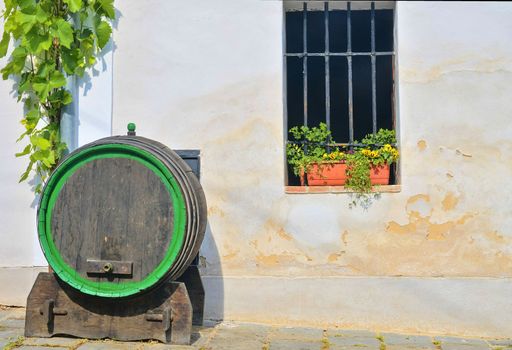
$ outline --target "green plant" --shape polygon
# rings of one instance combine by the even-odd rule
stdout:
[[[320,123],[318,127],[310,127],[306,126],[294,127],[289,130],[289,134],[294,140],[287,143],[287,158],[289,163],[292,167],[295,175],[300,176],[310,170],[312,164],[322,162],[323,156],[326,152],[326,144],[332,142],[331,132],[330,131],[325,123]]]
[[[385,129],[381,129],[374,134],[372,133],[367,135],[362,139],[361,143],[367,145],[371,145],[382,146],[386,144],[396,144],[397,140],[396,139],[396,134],[394,130]]]
[[[319,172],[322,166],[337,162],[345,162],[347,166],[347,179],[345,187],[359,194],[365,195],[373,192],[370,177],[371,168],[391,164],[397,161],[399,154],[394,145],[396,141],[395,131],[391,130],[381,129],[376,133],[366,135],[360,143],[364,146],[354,147],[347,151],[341,151],[332,138],[330,131],[325,123],[320,123],[318,127],[310,127],[304,126],[291,128],[289,132],[293,140],[287,143],[287,160],[292,167],[295,175],[300,176],[311,171],[312,164],[318,164]]]
[[[41,177],[42,183],[55,167],[67,147],[61,140],[59,132],[62,108],[72,102],[72,96],[66,88],[66,77],[75,76],[83,76],[85,70],[95,64],[97,55],[110,39],[112,30],[108,20],[115,19],[115,12],[112,0],[4,0],[5,9],[1,16],[4,20],[4,30],[0,43],[0,58],[7,54],[10,42],[14,43],[14,49],[6,66],[0,71],[4,80],[11,76],[16,82],[16,89],[18,100],[24,102],[25,112],[21,122],[26,130],[17,140],[27,139],[30,141],[23,150],[15,155],[18,157],[29,156],[29,162],[25,172],[20,176],[20,182],[26,180],[33,170]],[[40,183],[36,188],[37,193],[42,188]]]
[[[370,177],[371,160],[361,152],[357,151],[347,155],[346,164],[347,164],[347,168],[346,172],[347,176],[347,180],[345,184],[345,187],[355,192],[360,193],[367,193],[371,192],[372,187]]]

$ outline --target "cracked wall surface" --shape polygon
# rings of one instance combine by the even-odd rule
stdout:
[[[437,3],[398,3],[397,8],[397,91],[398,129],[402,157],[400,163],[401,193],[382,193],[368,210],[348,208],[349,194],[284,194],[284,179],[282,59],[282,4],[276,1],[229,3],[219,12],[208,5],[190,10],[189,4],[162,5],[171,18],[143,26],[137,25],[145,15],[158,16],[153,9],[141,4],[119,5],[124,17],[116,34],[116,56],[114,98],[114,133],[122,133],[129,120],[137,121],[141,135],[157,139],[174,148],[200,148],[202,156],[202,182],[208,200],[210,232],[202,252],[203,273],[207,275],[306,276],[467,276],[512,277],[512,258],[511,187],[507,185],[512,169],[511,77],[512,53],[507,39],[512,32],[510,17],[512,8],[509,4]],[[168,39],[162,44],[162,32]]]

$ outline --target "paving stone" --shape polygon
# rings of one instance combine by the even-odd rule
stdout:
[[[37,346],[46,345],[59,346],[68,347],[73,346],[83,341],[83,340],[78,338],[60,337],[54,337],[50,338],[25,338],[24,344],[29,345],[33,345]]]
[[[1,326],[4,328],[24,328],[25,326],[25,321],[24,319],[14,318],[8,318],[6,319],[1,321]]]
[[[0,329],[0,339],[16,338],[24,335],[24,329],[22,328],[3,328],[5,329]]]
[[[246,339],[250,339],[259,341],[264,342],[268,337],[271,328],[267,326],[257,326],[245,324],[238,325],[226,325],[218,326],[216,330],[214,338],[231,339],[235,341]]]
[[[318,349],[319,350],[323,348],[323,343],[319,341],[314,342],[312,341],[302,341],[286,339],[277,339],[270,341],[269,348],[271,350],[314,350]]]
[[[443,350],[446,345],[451,344],[461,346],[484,346],[489,347],[487,342],[482,339],[469,338],[451,337],[436,336],[433,340],[441,342],[443,348]]]
[[[224,323],[219,325],[212,329],[216,329],[218,333],[223,333],[228,332],[231,334],[252,334],[262,336],[266,336],[270,331],[273,328],[269,326],[247,323]]]
[[[110,349],[115,350],[137,350],[143,347],[145,345],[138,342],[121,342],[107,341],[103,342],[99,341],[90,341],[78,347],[79,350],[106,350]]]
[[[210,331],[206,333],[194,332],[191,335],[191,345],[192,345],[199,348],[200,347],[206,345],[207,341],[208,342],[211,332],[212,331]]]
[[[8,308],[6,309],[0,310],[0,321],[2,321],[6,319],[24,319],[25,317],[25,309],[23,308]]]
[[[375,332],[363,330],[348,330],[340,329],[334,328],[336,329],[328,329],[327,332],[328,336],[343,337],[368,337],[373,338],[377,337],[377,333]]]
[[[215,336],[205,347],[206,349],[210,350],[254,350],[262,350],[262,348],[265,343],[263,340],[250,339],[244,338],[236,338],[234,339],[230,337],[219,337]]]
[[[442,350],[487,350],[491,349],[488,345],[484,345],[466,344],[455,344],[451,343],[445,344],[443,343],[441,344]]]
[[[382,333],[381,335],[387,347],[392,349],[394,345],[395,348],[401,347],[404,349],[436,349],[435,345],[432,342],[432,338],[427,336],[405,335],[401,334],[389,333]]]
[[[405,344],[397,345],[387,345],[386,343],[386,350],[425,350],[438,349],[434,346],[435,347],[428,347],[420,345],[409,345]]]
[[[215,328],[214,326],[193,326],[192,328],[192,332],[196,332],[202,334],[209,334],[216,329]]]
[[[15,348],[15,349],[22,350],[55,350],[60,349],[60,348],[56,347],[39,346],[23,345],[23,346]],[[65,347],[61,348],[65,350]]]
[[[380,344],[378,347],[374,346],[357,345],[351,346],[350,346],[330,345],[329,350],[380,350]],[[405,348],[398,348],[396,349],[402,350]]]
[[[339,336],[328,337],[329,343],[335,346],[341,347],[346,346],[352,346],[364,348],[380,348],[380,342],[374,337],[376,336],[370,337],[346,337],[338,335]]]
[[[203,320],[203,326],[206,327],[212,327],[212,328],[216,326],[221,324],[223,322],[216,320]]]
[[[487,342],[493,346],[498,347],[502,347],[506,349],[508,348],[512,349],[512,339],[487,339]]]
[[[271,340],[276,339],[299,340],[322,341],[324,329],[310,328],[305,328],[293,327],[295,328],[287,327],[275,327],[272,332],[270,338]]]
[[[197,347],[191,346],[178,345],[160,344],[143,344],[142,346],[137,349],[150,350],[192,350],[197,349]]]

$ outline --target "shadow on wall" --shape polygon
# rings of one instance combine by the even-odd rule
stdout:
[[[205,291],[205,297],[204,320],[208,322],[221,322],[224,318],[224,285],[222,275],[222,267],[219,253],[210,224],[208,222],[203,243],[200,250],[199,259],[199,266],[201,271],[202,279]]]

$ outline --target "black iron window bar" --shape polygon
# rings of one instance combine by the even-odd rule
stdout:
[[[376,56],[395,56],[395,51],[377,52],[375,42],[375,1],[371,2],[371,52],[352,52],[352,45],[351,2],[347,2],[347,51],[340,53],[329,51],[329,2],[325,1],[324,6],[325,48],[323,53],[311,53],[307,52],[307,18],[308,6],[307,2],[303,2],[303,53],[285,53],[285,57],[298,57],[303,58],[303,96],[304,114],[303,125],[308,126],[308,116],[307,99],[308,95],[307,80],[307,69],[308,57],[317,56],[325,58],[325,95],[326,117],[326,125],[330,131],[330,83],[329,56],[340,56],[347,57],[348,75],[348,104],[349,126],[349,143],[328,143],[323,145],[328,147],[335,146],[352,148],[353,147],[362,147],[367,145],[358,144],[354,143],[353,102],[352,56],[371,56],[371,62],[372,109],[372,132],[374,135],[377,131],[376,85]],[[304,144],[306,148],[309,142],[304,141],[288,141],[288,143],[295,143]]]

